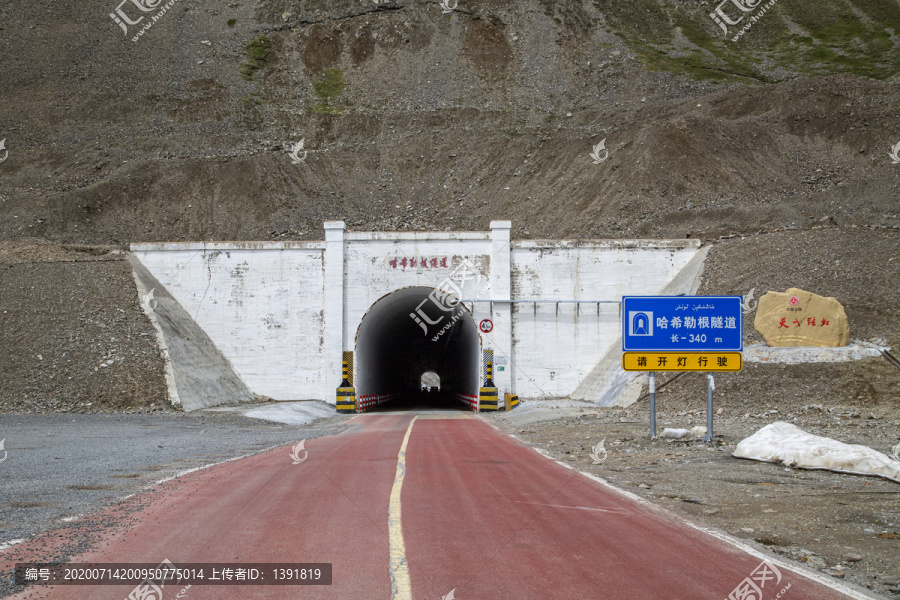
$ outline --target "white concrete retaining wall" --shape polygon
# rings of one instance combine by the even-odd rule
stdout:
[[[334,391],[340,381],[341,351],[354,349],[357,332],[366,313],[377,300],[398,289],[416,286],[441,286],[462,263],[478,270],[462,287],[463,300],[506,301],[465,303],[476,323],[490,318],[494,330],[480,335],[482,348],[496,351],[495,381],[502,397],[508,391],[525,398],[566,396],[575,390],[620,336],[618,304],[583,304],[559,303],[554,301],[619,301],[622,295],[656,294],[675,278],[699,251],[698,241],[534,241],[509,243],[510,222],[494,221],[489,232],[440,232],[418,233],[345,232],[343,222],[326,222],[326,242],[165,243],[132,245],[132,252],[197,322],[253,392],[276,399],[321,399],[334,403]]]
[[[512,245],[512,298],[517,299],[544,299],[543,303],[515,303],[512,323],[514,332],[512,351],[514,361],[511,366],[515,393],[524,398],[569,396],[612,344],[620,344],[621,319],[618,304],[565,303],[555,304],[552,300],[621,300],[622,295],[654,295],[678,274],[698,251],[698,243],[643,241],[589,241],[585,242],[523,242]]]
[[[277,399],[327,398],[333,403],[335,383],[326,379],[324,370],[323,323],[324,292],[322,243],[206,243],[137,244],[132,247],[133,253],[194,319],[226,357],[243,380],[255,393]],[[330,388],[332,393],[326,397],[325,390]]]

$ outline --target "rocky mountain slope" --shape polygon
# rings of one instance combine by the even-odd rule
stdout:
[[[344,219],[352,229],[485,230],[490,219],[512,219],[514,238],[698,238],[717,244],[711,253],[704,290],[719,293],[763,292],[798,285],[846,303],[853,337],[896,340],[900,267],[900,168],[889,155],[900,139],[900,3],[896,0],[799,0],[710,2],[647,0],[484,1],[428,0],[259,0],[149,0],[34,3],[12,0],[0,6],[0,160],[0,280],[4,331],[14,360],[6,365],[5,380],[12,400],[31,390],[41,411],[55,388],[32,363],[51,341],[79,335],[77,314],[89,318],[70,297],[101,299],[125,313],[138,364],[132,404],[149,405],[164,393],[159,364],[149,362],[136,325],[143,319],[124,262],[73,263],[71,253],[101,245],[103,254],[132,242],[163,240],[321,239],[324,219]],[[729,40],[710,14],[719,9],[732,21],[747,12]],[[63,394],[75,407],[118,383]],[[68,265],[34,255],[36,240],[64,256]],[[99,346],[85,357],[85,370],[109,360]],[[51,307],[68,317],[47,319]]]
[[[704,237],[822,224],[898,227],[898,168],[888,154],[900,140],[898,66],[900,7],[895,0],[829,0],[813,12],[805,2],[782,0],[765,12],[737,42],[727,40],[709,14],[716,6],[701,2],[594,1],[461,2],[446,15],[437,1],[267,1],[255,3],[179,0],[133,42],[143,22],[124,32],[110,17],[116,2],[31,4],[17,0],[0,7],[0,131],[10,155],[0,167],[0,237],[38,237],[69,242],[119,244],[145,240],[319,238],[322,219],[343,218],[353,227],[395,229],[484,229],[491,218],[512,218],[517,237]],[[287,150],[303,139],[306,161],[294,165]],[[603,139],[609,159],[594,165],[589,152]],[[130,1],[119,7],[133,21],[141,14]]]

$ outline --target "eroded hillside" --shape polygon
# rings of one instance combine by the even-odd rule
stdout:
[[[887,153],[900,139],[896,25],[900,8],[894,0],[827,0],[815,12],[796,0],[779,0],[736,42],[727,40],[709,15],[716,6],[697,2],[549,2],[465,2],[445,14],[438,2],[270,1],[255,3],[179,0],[134,42],[139,25],[122,29],[109,17],[116,4],[100,1],[38,5],[17,1],[0,8],[0,132],[10,155],[0,167],[0,237],[38,237],[67,242],[117,244],[148,240],[318,238],[322,219],[341,218],[357,229],[483,229],[490,218],[512,218],[516,237],[715,237],[814,225],[898,226],[898,170]],[[589,152],[603,139],[609,159],[594,165]],[[294,165],[287,151],[303,139],[306,160]]]

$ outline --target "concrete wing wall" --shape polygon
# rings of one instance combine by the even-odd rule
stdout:
[[[603,406],[610,406],[614,405],[627,406],[636,401],[640,395],[645,375],[622,370],[621,334],[620,330],[619,336],[610,346],[607,351],[590,372],[569,396],[574,399],[591,401]],[[654,293],[660,295],[694,295],[699,288],[705,259],[711,247],[707,246],[698,250],[677,274]]]
[[[610,374],[598,365],[604,355],[618,344],[620,323],[618,302],[623,295],[651,295],[673,286],[689,292],[698,271],[688,265],[702,263],[698,241],[552,241],[509,242],[510,222],[493,221],[490,232],[441,232],[419,233],[347,232],[343,222],[325,222],[325,242],[164,243],[134,245],[131,251],[205,333],[253,392],[279,400],[314,398],[332,401],[340,378],[341,352],[356,349],[358,328],[369,311],[380,298],[405,288],[444,289],[466,300],[492,301],[468,303],[479,340],[469,360],[480,365],[477,348],[494,350],[496,386],[525,398],[560,397],[577,392],[593,397]],[[420,331],[421,322],[408,322],[418,305],[385,312],[381,318],[398,322],[395,330],[389,322],[379,324],[380,335],[397,337],[403,328],[427,339],[438,331]],[[458,271],[462,264],[469,270],[464,285]],[[441,310],[428,304],[424,311]],[[589,301],[608,301],[599,306]]]
[[[551,300],[593,300],[620,301],[623,295],[655,295],[682,272],[699,251],[699,242],[658,242],[654,241],[614,242],[524,242],[514,244],[512,255],[513,299],[542,299],[542,303],[514,303],[512,376],[514,393],[526,398],[568,396],[578,388],[604,355],[620,342],[620,313],[617,304],[589,304],[554,304]]]
[[[333,398],[333,391],[338,382],[328,380],[326,375],[323,336],[324,279],[323,274],[323,244],[307,243],[280,244],[274,243],[139,244],[132,247],[134,254],[184,308],[228,359],[240,376],[255,393],[277,399]]]
[[[128,258],[132,265],[138,291],[141,296],[144,310],[157,329],[160,345],[166,361],[166,377],[170,401],[188,411],[219,405],[254,401],[255,396],[236,373],[228,360],[179,303],[136,257],[129,254]]]

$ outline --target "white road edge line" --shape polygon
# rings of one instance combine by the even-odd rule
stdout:
[[[213,463],[211,463],[179,472],[174,475],[157,481],[141,489],[143,491],[191,473],[210,468],[222,464],[239,460],[267,452],[287,445],[291,445],[291,441],[285,444],[278,444],[240,456]],[[135,495],[135,493],[125,497],[126,498]]]
[[[880,596],[872,595],[838,582],[831,578],[814,571],[800,568],[783,560],[776,555],[764,553],[751,546],[738,538],[724,532],[698,525],[670,511],[665,511],[673,517],[690,527],[729,544],[746,553],[761,560],[766,560],[775,565],[830,588],[856,600],[881,600]],[[599,476],[575,469],[578,473],[595,481],[619,494],[644,505],[656,505],[633,493],[615,486]],[[554,462],[571,469],[575,468],[551,458]],[[546,457],[543,452],[538,452]]]
[[[785,561],[773,553],[764,553],[751,546],[740,539],[723,532],[696,524],[679,515],[643,498],[638,495],[618,487],[598,476],[590,473],[578,470],[574,467],[554,458],[547,451],[533,446],[516,436],[507,433],[495,425],[483,420],[499,432],[513,438],[543,456],[568,469],[574,470],[580,474],[641,505],[663,510],[671,517],[677,519],[692,528],[707,534],[761,560],[766,560],[773,564],[810,580],[814,581],[857,600],[882,600],[881,596],[870,594],[854,587],[839,582],[818,572],[801,568]]]
[[[627,512],[620,509],[610,509],[594,507],[560,505],[514,500],[513,503],[523,503],[533,505],[537,505],[552,508],[571,509],[593,511],[616,514],[623,514]]]
[[[696,524],[674,513],[670,513],[688,526],[729,544],[757,558],[767,561],[801,576],[814,581],[857,600],[881,600],[883,596],[873,595],[837,581],[816,571],[805,569],[785,561],[773,553],[764,553],[753,547],[742,540],[727,533]],[[637,495],[615,486],[598,476],[585,472],[577,471],[581,474],[620,494],[645,504],[651,503]]]
[[[406,554],[405,543],[403,538],[401,516],[401,492],[406,470],[406,450],[413,426],[418,416],[414,416],[407,429],[399,452],[395,478],[390,496],[388,519],[390,566],[390,575],[392,590],[392,600],[412,600],[411,585]]]

